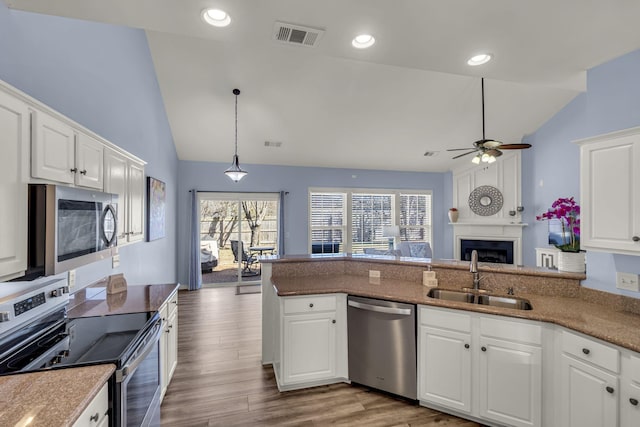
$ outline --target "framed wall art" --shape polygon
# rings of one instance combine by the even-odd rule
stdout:
[[[147,177],[147,241],[151,241],[163,238],[165,237],[166,196],[166,185],[164,182],[152,177]]]

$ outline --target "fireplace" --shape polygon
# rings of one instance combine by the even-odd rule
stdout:
[[[471,252],[475,249],[478,253],[478,261],[483,262],[514,264],[514,242],[506,240],[487,240],[465,239],[460,239],[460,259],[466,261],[471,261]]]

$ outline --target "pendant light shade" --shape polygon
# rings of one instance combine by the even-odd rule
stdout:
[[[234,89],[233,93],[235,96],[235,149],[232,164],[225,172],[226,175],[235,182],[239,181],[249,173],[240,168],[238,155],[237,154],[237,144],[238,140],[237,135],[238,112],[237,108],[238,102],[238,96],[240,93],[240,89]]]

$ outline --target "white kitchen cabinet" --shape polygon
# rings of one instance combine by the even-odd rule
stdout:
[[[622,362],[621,388],[620,403],[620,423],[621,427],[635,427],[640,426],[640,354],[628,351],[624,351]]]
[[[178,295],[176,291],[162,306],[159,311],[163,324],[163,333],[160,339],[160,353],[161,375],[161,399],[163,398],[177,366],[178,360],[177,354],[178,346],[177,337],[178,339],[178,312],[177,308],[178,300]]]
[[[513,320],[463,311],[423,306],[419,310],[418,377],[420,403],[428,406],[433,403],[438,408],[451,408],[458,414],[481,420],[489,420],[512,426],[542,426],[542,327],[536,322]]]
[[[278,380],[278,385],[281,390],[288,390],[316,385],[342,381],[346,380],[347,375],[346,308],[346,296],[342,294],[330,294],[281,298],[281,348],[280,353],[282,360],[278,365],[282,371],[276,373]]]
[[[95,396],[73,425],[73,427],[105,427],[109,425],[108,406],[108,385],[106,382],[98,394]]]
[[[430,327],[420,327],[419,332],[419,350],[420,354],[419,363],[421,374],[419,378],[419,399],[431,402],[463,412],[471,412],[471,334]]]
[[[112,149],[106,149],[104,159],[104,188],[106,192],[118,194],[118,241],[120,245],[142,240],[144,236],[144,165]]]
[[[45,180],[103,190],[103,155],[104,145],[94,138],[83,132],[77,131],[71,126],[47,113],[34,109],[31,115],[32,123],[31,156],[32,161],[31,170],[31,177]]]
[[[578,141],[580,145],[580,203],[582,207],[581,214],[581,247],[590,250],[596,250],[637,255],[640,251],[640,128],[636,128]]]
[[[0,136],[2,143],[2,156],[0,156],[0,201],[0,219],[0,281],[8,280],[22,275],[27,268],[27,214],[28,210],[27,193],[27,167],[29,132],[29,112],[27,104],[0,90]]]
[[[562,426],[570,427],[611,426],[618,426],[619,398],[620,393],[618,375],[620,371],[620,355],[618,349],[586,336],[564,330],[559,330],[561,345],[560,363],[556,370],[556,375],[560,375],[560,391],[559,402]]]

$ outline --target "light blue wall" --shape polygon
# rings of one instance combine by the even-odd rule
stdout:
[[[139,243],[121,248],[121,267],[112,270],[110,261],[99,262],[78,269],[77,279],[80,286],[113,273],[124,272],[130,283],[168,283],[176,281],[176,222],[177,156],[156,77],[145,33],[140,30],[10,10],[0,1],[0,78],[146,161],[146,174],[165,181],[167,185],[167,237],[150,243]]]
[[[579,148],[570,141],[640,125],[640,49],[587,71],[587,91],[577,97],[536,132],[524,140],[534,146],[523,153],[523,202],[526,208],[525,221],[531,225],[525,229],[524,239],[525,243],[524,264],[535,265],[535,247],[547,247],[547,223],[535,221],[535,215],[544,212],[557,197],[575,196],[579,201]],[[615,286],[615,271],[640,273],[640,257],[587,251],[587,279],[582,285],[592,288],[639,298],[638,293],[617,290]]]
[[[188,276],[189,196],[188,190],[195,188],[200,191],[246,192],[271,192],[288,191],[285,201],[285,234],[285,245],[287,254],[300,254],[308,252],[308,187],[351,188],[410,189],[431,190],[433,195],[433,249],[435,258],[450,258],[452,251],[452,236],[450,227],[446,226],[448,208],[452,204],[451,174],[435,173],[400,172],[279,166],[255,165],[242,164],[243,168],[249,172],[248,176],[238,183],[233,183],[222,173],[230,164],[179,161],[178,227],[179,263],[178,273],[181,282],[186,282]]]

